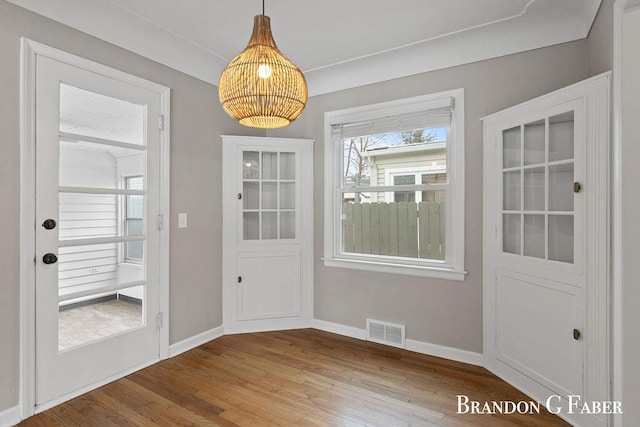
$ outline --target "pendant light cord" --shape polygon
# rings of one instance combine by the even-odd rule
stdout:
[[[265,0],[262,0],[262,14],[264,17],[265,13]]]

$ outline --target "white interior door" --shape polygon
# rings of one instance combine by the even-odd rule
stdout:
[[[159,358],[159,334],[155,318],[159,311],[159,231],[155,224],[159,212],[159,132],[157,122],[160,112],[160,97],[158,93],[38,55],[36,77],[36,242],[36,405],[41,405]]]
[[[607,206],[608,75],[603,75],[495,114],[485,119],[484,198],[485,259],[484,264],[485,355],[488,368],[537,399],[544,401],[551,395],[563,396],[558,406],[566,408],[568,395],[577,395],[586,400],[605,400],[608,395],[607,329]],[[601,423],[596,416],[584,425]]]
[[[312,141],[269,138],[224,137],[225,163],[225,200],[232,200],[225,208],[224,293],[225,332],[241,332],[290,328],[308,326],[311,318],[311,278],[312,175],[311,157]]]

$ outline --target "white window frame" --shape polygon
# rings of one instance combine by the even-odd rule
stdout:
[[[464,88],[431,94],[324,113],[325,131],[325,197],[324,220],[324,266],[337,267],[406,275],[463,281],[467,272],[464,270],[465,214],[465,167],[464,163],[465,145]],[[341,204],[343,148],[340,141],[332,140],[332,125],[376,120],[376,118],[407,114],[441,108],[452,100],[454,105],[447,147],[447,164],[448,184],[446,204],[446,252],[445,261],[417,259],[400,257],[347,253],[341,251]]]
[[[128,199],[129,195],[123,195],[122,198],[121,221],[120,221],[122,228],[122,235],[128,235],[127,221],[130,219],[127,216],[127,209]],[[127,243],[122,243],[122,251],[121,255],[123,264],[127,264],[142,265],[144,260],[143,258],[133,258],[128,256]],[[127,190],[127,183],[129,179],[138,177],[143,178],[144,183],[144,174],[135,174],[133,175],[126,175],[122,177],[122,188]],[[144,214],[142,219],[144,223]]]

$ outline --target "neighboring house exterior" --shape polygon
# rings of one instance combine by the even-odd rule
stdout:
[[[437,184],[446,182],[446,140],[411,144],[380,148],[369,150],[364,153],[365,159],[370,169],[371,186],[419,185],[424,184]],[[371,193],[371,202],[440,201],[444,200],[444,193],[439,191],[398,191],[400,192]]]

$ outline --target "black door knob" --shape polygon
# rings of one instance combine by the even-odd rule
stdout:
[[[55,228],[56,226],[56,221],[52,219],[46,219],[43,223],[42,225],[45,229],[50,230]]]
[[[43,256],[43,262],[46,264],[53,264],[57,262],[58,258],[55,254],[51,253],[48,253]]]

